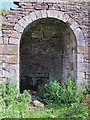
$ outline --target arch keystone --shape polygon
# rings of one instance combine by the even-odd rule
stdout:
[[[47,16],[50,17],[59,19],[60,16],[59,11],[53,10],[47,10]]]
[[[41,10],[42,18],[46,18],[47,16],[47,11],[45,10]]]

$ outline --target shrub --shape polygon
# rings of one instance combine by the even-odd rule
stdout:
[[[70,104],[77,101],[78,100],[77,91],[77,87],[75,82],[76,81],[71,78],[71,77],[68,79],[66,84],[64,83],[59,84],[61,83],[57,80],[59,80],[57,77],[57,76],[50,74],[49,78],[49,82],[43,85],[39,88],[39,94],[42,99],[54,100],[58,100],[63,103]]]
[[[78,96],[77,95],[77,86],[75,82],[76,81],[71,78],[71,77],[69,78],[68,79],[68,80],[66,84],[64,83],[63,82],[60,86],[60,98],[63,103],[70,103],[68,104],[75,102],[76,102]]]
[[[56,75],[50,74],[49,77],[48,83],[45,84],[40,86],[39,88],[39,92],[40,98],[45,99],[51,100],[55,100],[59,99],[59,94],[60,86]]]

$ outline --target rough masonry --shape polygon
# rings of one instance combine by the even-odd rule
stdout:
[[[62,23],[68,24],[69,27],[73,33],[74,38],[73,39],[72,45],[70,41],[70,45],[73,46],[74,44],[75,50],[76,51],[71,50],[72,52],[68,55],[71,56],[72,56],[71,64],[72,67],[72,62],[73,62],[75,74],[76,74],[76,78],[78,85],[82,86],[84,84],[83,81],[86,80],[89,82],[90,80],[90,58],[89,54],[90,48],[90,37],[89,30],[90,26],[89,15],[89,1],[81,0],[71,0],[73,1],[67,0],[19,0],[14,0],[14,4],[15,4],[19,7],[15,8],[11,8],[9,14],[5,15],[4,15],[0,13],[0,84],[5,80],[7,79],[15,81],[19,88],[20,80],[20,53],[21,39],[24,34],[24,31],[28,30],[29,27],[33,22],[43,18],[45,19],[49,18],[58,19],[58,20],[64,22]],[[70,65],[68,63],[68,68],[65,68],[63,71],[63,75],[65,72],[66,69],[66,75],[67,73],[67,69],[69,69],[70,67],[69,68]],[[74,47],[69,48],[69,46],[66,47],[70,49],[69,50]],[[70,74],[72,72],[71,69],[69,71]]]

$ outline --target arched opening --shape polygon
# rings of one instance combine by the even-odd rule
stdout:
[[[67,23],[64,23],[64,22],[54,18],[43,18],[33,22],[26,27],[22,35],[20,43],[20,88],[21,92],[26,89],[35,90],[37,91],[38,85],[45,83],[48,79],[50,73],[58,75],[60,79],[60,82],[62,82],[66,81],[69,76],[76,78],[76,42],[74,34]]]

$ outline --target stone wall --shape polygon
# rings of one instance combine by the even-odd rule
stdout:
[[[65,1],[61,0],[57,1],[53,0],[36,0],[24,0],[20,1],[15,1],[15,5],[16,3],[18,6],[18,8],[11,8],[10,13],[4,16],[5,15],[0,14],[0,21],[2,16],[2,22],[1,20],[0,26],[2,26],[2,28],[0,27],[1,31],[0,29],[0,84],[3,80],[8,79],[12,79],[19,84],[19,58],[20,40],[24,30],[26,29],[26,26],[34,21],[39,19],[41,18],[45,18],[49,17],[56,18],[63,21],[64,22],[69,24],[74,33],[76,38],[77,48],[77,72],[77,82],[82,85],[83,79],[85,79],[89,80],[90,78],[90,68],[89,70],[90,64],[90,60],[89,53],[90,49],[89,40],[90,36],[89,35],[89,29],[88,31],[89,25],[88,18],[89,14],[88,13],[89,7],[89,3],[86,1]]]

